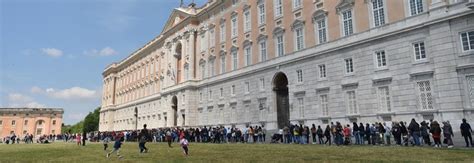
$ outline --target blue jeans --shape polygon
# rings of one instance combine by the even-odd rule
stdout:
[[[415,145],[419,146],[420,144],[419,133],[417,132],[412,132],[411,134],[414,140],[415,144]]]
[[[359,131],[355,131],[354,134],[355,139],[356,143],[356,144],[360,144],[360,138]]]

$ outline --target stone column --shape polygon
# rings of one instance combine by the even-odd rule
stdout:
[[[188,54],[190,59],[189,60],[189,68],[188,73],[190,73],[189,78],[189,80],[194,80],[196,78],[195,75],[196,74],[195,69],[195,60],[196,56],[195,51],[195,43],[196,37],[195,35],[196,33],[194,29],[189,30],[190,33],[188,34],[190,35],[188,48],[190,48],[189,52],[191,52]]]

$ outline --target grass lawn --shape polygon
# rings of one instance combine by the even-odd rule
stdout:
[[[474,149],[437,149],[425,147],[384,147],[378,146],[374,147],[370,146],[343,146],[339,147],[333,146],[307,145],[256,144],[190,144],[190,156],[186,158],[183,155],[180,147],[175,143],[172,148],[168,148],[166,143],[146,143],[150,153],[142,154],[138,153],[138,143],[125,143],[120,151],[124,158],[121,162],[260,162],[345,162],[349,161],[362,162],[468,162],[474,162]],[[103,162],[112,161],[117,162],[118,158],[114,155],[107,159],[100,143],[87,144],[85,147],[77,146],[72,143],[64,143],[45,144],[30,144],[0,145],[0,162]],[[114,145],[110,142],[109,146]]]

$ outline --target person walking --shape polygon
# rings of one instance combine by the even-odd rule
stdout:
[[[76,135],[76,143],[79,147],[81,144],[81,136],[78,132]]]
[[[110,140],[110,137],[108,135],[104,134],[105,135],[103,139],[104,152],[105,151],[106,151],[108,147],[108,144]]]
[[[321,127],[321,126],[318,125],[318,127],[316,131],[317,137],[318,135],[319,144],[323,144],[323,138],[324,136],[323,131]]]
[[[449,145],[448,146],[448,148],[452,148],[454,144],[453,143],[452,138],[454,135],[452,128],[449,122],[450,121],[445,121],[447,122],[443,122],[443,134],[445,138],[445,144]]]
[[[423,139],[423,144],[428,144],[426,145],[431,146],[431,142],[429,136],[429,129],[428,124],[424,121],[422,122],[421,123],[421,128],[420,126],[421,135]]]
[[[147,125],[145,124],[144,123],[143,128],[139,134],[139,145],[140,153],[146,153],[148,152],[148,148],[145,147],[145,145],[149,137],[149,134],[147,128],[146,129]]]
[[[463,120],[462,118],[462,122],[460,126],[461,134],[464,138],[466,144],[466,148],[467,146],[468,148],[470,143],[471,147],[474,147],[474,144],[472,140],[472,136],[471,134],[473,131],[469,123],[466,122],[468,121],[464,118]]]
[[[393,124],[394,124],[391,131],[393,136],[395,140],[397,145],[401,145],[401,128],[398,122],[394,122]]]
[[[420,138],[419,140],[420,132],[420,125],[418,124],[414,118],[413,118],[410,123],[408,127],[409,133],[413,138],[414,142],[416,146],[420,146]]]
[[[326,130],[325,128],[324,134],[326,138],[326,140],[324,144],[330,143],[329,144],[330,146],[332,141],[331,138],[331,129],[329,125],[327,125]]]

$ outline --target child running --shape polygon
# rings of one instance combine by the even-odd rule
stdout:
[[[122,135],[118,135],[115,140],[114,147],[113,147],[114,149],[109,153],[107,153],[106,157],[109,158],[112,153],[116,152],[116,154],[119,159],[122,159],[123,158],[119,153],[122,143],[123,139]]]
[[[108,144],[110,140],[110,138],[107,134],[103,140],[104,151],[106,151],[108,147]]]
[[[180,143],[183,150],[184,155],[187,157],[188,155],[188,141],[184,136],[182,138],[181,136],[181,140]]]

